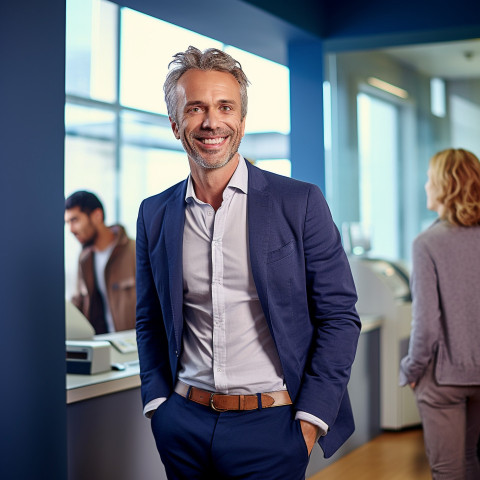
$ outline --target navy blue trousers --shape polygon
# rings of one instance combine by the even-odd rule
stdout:
[[[217,412],[208,407],[194,403],[177,394],[173,393],[157,410],[150,421],[157,446],[169,480],[231,480],[236,479],[263,480],[304,480],[309,458],[299,421],[294,419],[294,410],[292,406],[284,406],[251,411],[235,412]]]

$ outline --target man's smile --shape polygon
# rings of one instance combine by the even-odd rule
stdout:
[[[207,145],[214,145],[222,143],[227,137],[218,137],[216,138],[204,138],[200,139],[202,143],[203,143]]]

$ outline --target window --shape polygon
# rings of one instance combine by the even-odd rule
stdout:
[[[118,6],[110,2],[95,0],[68,0],[66,6],[66,90],[68,94],[110,102],[115,102],[117,98],[117,77],[116,72],[118,55],[117,54],[118,24],[117,20]]]
[[[193,45],[202,50],[210,47],[222,49],[222,43],[213,40],[201,35],[124,7],[121,12],[121,18],[122,26],[120,76],[120,100],[122,105],[138,109],[167,115],[162,86],[168,71],[168,67],[173,55],[179,51],[185,50],[189,45]]]
[[[467,63],[460,65],[455,63],[459,50],[466,51],[471,48],[471,41],[387,48],[377,50],[334,53],[326,55],[325,113],[326,193],[337,226],[359,224],[369,233],[372,245],[371,256],[403,261],[408,265],[411,258],[412,243],[415,237],[435,220],[437,213],[427,210],[424,187],[430,158],[438,151],[451,147],[468,149],[477,154],[480,150],[480,110],[478,72]]]
[[[400,257],[399,242],[399,216],[400,212],[398,192],[399,188],[397,171],[399,146],[398,137],[399,125],[397,108],[394,104],[360,92],[357,98],[359,156],[360,222],[369,233],[371,244],[370,256],[375,257],[385,257],[391,259],[396,259]]]

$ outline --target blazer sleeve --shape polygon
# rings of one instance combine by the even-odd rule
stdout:
[[[412,323],[408,355],[402,359],[400,367],[400,385],[416,382],[422,377],[435,352],[439,333],[441,329],[440,321],[441,317],[440,302],[438,291],[438,280],[435,265],[426,245],[422,238],[417,238],[413,244],[411,287],[412,293]]]
[[[355,355],[361,326],[355,307],[357,296],[348,260],[344,251],[338,231],[331,217],[330,211],[319,188],[312,186],[309,193],[306,209],[303,237],[307,293],[310,318],[313,328],[313,336],[300,390],[296,403],[296,408],[320,418],[332,428],[336,421],[343,402],[348,400],[346,389]]]
[[[146,226],[151,219],[145,220],[145,200],[140,207],[137,223],[136,254],[136,279],[137,293],[136,316],[136,330],[140,369],[142,400],[144,406],[152,400],[162,397],[167,397],[171,393],[172,385],[168,352],[168,345],[160,302],[155,284],[150,261],[148,236]]]

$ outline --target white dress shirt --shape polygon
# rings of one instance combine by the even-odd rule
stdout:
[[[105,269],[112,252],[115,246],[116,240],[105,249],[101,251],[95,251],[93,256],[96,281],[97,286],[102,298],[106,323],[108,332],[115,332],[115,327],[108,300],[107,287],[105,277]]]
[[[248,170],[242,159],[223,193],[223,201],[216,213],[212,206],[201,201],[196,197],[191,179],[188,179],[183,244],[184,327],[182,352],[178,378],[186,384],[221,393],[238,394],[252,394],[286,389],[279,357],[261,306],[251,271],[248,248],[247,204],[248,182]]]

